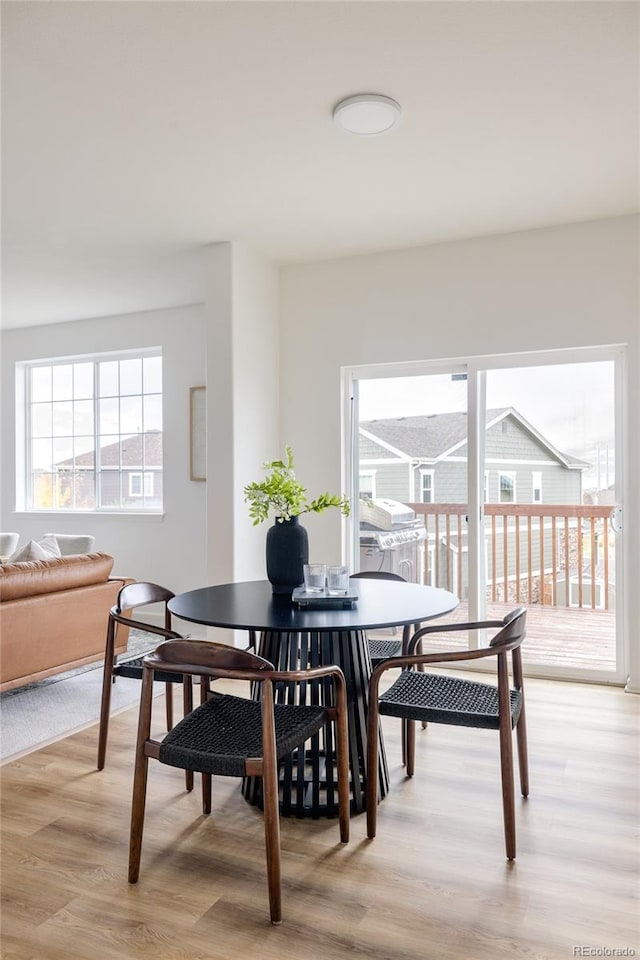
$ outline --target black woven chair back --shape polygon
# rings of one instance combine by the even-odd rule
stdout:
[[[389,658],[398,655],[402,652],[402,638],[398,637],[389,638],[379,637],[367,637],[372,668]],[[405,578],[398,574],[388,571],[361,571],[351,575],[349,579],[364,579],[406,582]]]

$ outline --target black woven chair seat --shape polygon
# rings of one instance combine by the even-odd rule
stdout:
[[[159,754],[159,762],[193,771],[225,776],[244,776],[246,758],[262,757],[261,706],[259,702],[227,695],[214,695],[209,700],[184,718],[162,741]],[[327,720],[326,708],[319,706],[274,705],[277,758],[285,756],[319,730]]]
[[[406,719],[411,719],[490,729],[499,729],[497,686],[435,674],[404,670],[390,688],[379,697],[379,710],[380,714]],[[511,689],[510,694],[512,728],[517,721],[521,707],[521,693]]]
[[[402,639],[385,639],[369,638],[369,651],[373,666],[375,666],[384,659],[400,655],[402,651]]]
[[[119,661],[112,671],[114,675],[141,680],[143,671],[143,656],[136,657],[128,658]],[[172,672],[154,671],[154,680],[162,682],[179,683],[183,683],[183,676]]]

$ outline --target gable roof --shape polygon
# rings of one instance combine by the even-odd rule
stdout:
[[[402,459],[436,462],[450,456],[456,449],[465,445],[468,438],[468,419],[466,411],[365,421],[360,424],[361,432],[373,441],[379,442],[388,449],[390,453]],[[586,469],[589,465],[584,461],[558,450],[534,427],[512,407],[487,409],[485,424],[487,429],[507,417],[511,417],[568,469]]]
[[[144,439],[144,460],[145,468],[162,467],[162,444],[163,432],[158,430],[129,436],[100,448],[100,463],[101,467],[141,468],[143,463],[143,437]],[[91,451],[73,458],[68,458],[56,464],[59,469],[89,468],[93,470],[95,461],[95,451]]]

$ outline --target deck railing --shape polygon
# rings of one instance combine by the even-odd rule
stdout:
[[[608,610],[615,606],[615,592],[613,555],[614,537],[609,528],[610,506],[484,504],[485,561],[488,600]],[[464,504],[432,504],[410,503],[417,516],[424,516],[427,535],[425,549],[424,582],[455,591],[461,599],[466,599],[468,586],[467,563],[468,507]]]

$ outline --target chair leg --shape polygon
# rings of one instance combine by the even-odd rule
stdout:
[[[529,775],[528,752],[525,711],[523,702],[519,719],[516,728],[519,769],[521,791],[522,797],[528,797],[529,793]]]
[[[142,840],[143,834],[147,782],[148,764],[148,757],[144,755],[140,763],[136,763],[133,794],[130,838],[128,879],[129,883],[134,884],[138,881],[140,868]]]
[[[166,724],[166,728],[168,732],[172,730],[173,726],[173,685],[170,683],[165,683]]]
[[[416,727],[416,721],[410,719],[402,722],[405,724],[406,747],[405,745],[406,761],[406,772],[408,777],[413,777],[415,768],[415,749]]]
[[[110,714],[111,690],[113,675],[115,640],[115,626],[114,621],[110,619],[108,624],[104,658],[101,703],[98,744],[97,770],[102,770],[105,764]]]
[[[208,815],[211,813],[212,799],[212,779],[210,774],[203,773],[201,774],[202,784],[202,796],[203,814]]]
[[[192,677],[189,675],[184,675],[183,680],[183,716],[187,716],[193,709],[193,690]],[[187,791],[192,791],[194,784],[194,776],[193,771],[186,770],[185,773],[185,785]]]
[[[510,722],[510,715],[501,718],[500,731],[500,751],[504,826],[506,855],[509,860],[514,860],[516,856],[516,834],[513,761],[512,736]]]
[[[367,834],[368,838],[372,839],[376,836],[378,795],[378,736],[379,716],[377,705],[377,697],[373,698],[370,697],[368,706],[367,729],[366,792]]]
[[[151,721],[151,707],[153,691],[153,674],[145,670],[142,685],[140,709],[137,736],[130,834],[128,879],[130,884],[135,884],[139,876],[145,808],[148,768],[147,741],[149,737]]]
[[[281,887],[280,834],[278,787],[277,776],[277,764],[268,762],[265,758],[263,778],[263,801],[268,890],[271,920],[272,924],[280,924],[282,920]]]
[[[336,729],[337,763],[338,795],[340,838],[343,843],[348,842],[350,831],[350,809],[349,776],[348,731],[346,708],[346,696],[341,708],[337,714],[335,723]]]

